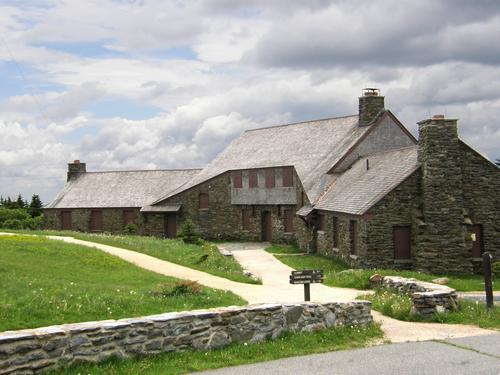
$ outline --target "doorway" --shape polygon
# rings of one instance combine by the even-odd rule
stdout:
[[[166,238],[175,238],[177,237],[177,233],[176,214],[174,213],[169,213],[165,214],[165,229],[164,233]]]
[[[272,227],[271,212],[269,211],[263,211],[262,214],[262,222],[261,226],[262,240],[264,241],[271,242],[272,240]]]

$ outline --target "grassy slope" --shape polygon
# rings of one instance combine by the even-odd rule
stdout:
[[[484,328],[489,328],[500,329],[500,306],[496,306],[491,310],[487,310],[484,304],[461,300],[460,299],[458,311],[445,314],[436,314],[425,320],[433,322],[463,324],[472,324]],[[400,320],[409,321],[423,321],[418,316],[414,316],[410,314],[412,304],[411,297],[405,294],[396,293],[385,289],[379,289],[372,295],[361,296],[360,299],[371,300],[373,309],[379,311],[383,314]]]
[[[240,304],[245,302],[234,294],[207,288],[203,288],[201,293],[170,297],[158,295],[157,290],[170,290],[179,280],[149,272],[119,259],[94,249],[36,237],[20,236],[0,236],[0,331],[44,326],[69,322],[74,322],[131,317],[166,312]]]
[[[221,349],[206,351],[190,351],[182,353],[169,353],[148,357],[132,359],[121,361],[117,360],[98,365],[85,365],[71,368],[56,373],[63,374],[91,374],[96,375],[103,374],[160,374],[164,375],[173,374],[183,374],[191,372],[258,362],[293,356],[363,347],[367,345],[374,339],[379,339],[383,336],[380,327],[373,325],[365,328],[347,327],[324,330],[313,333],[287,334],[273,341],[249,344],[237,344]]]
[[[408,271],[380,269],[355,270],[351,272],[341,272],[350,268],[344,262],[339,259],[332,258],[314,254],[296,255],[292,256],[280,255],[276,256],[279,260],[293,268],[298,269],[310,268],[317,269],[323,269],[325,274],[325,284],[330,286],[343,287],[347,287],[359,289],[367,289],[369,286],[369,279],[373,274],[378,273],[384,276],[390,275],[414,278],[425,281],[430,281],[438,277],[447,276],[451,282],[447,285],[459,291],[479,291],[484,290],[484,285],[482,276],[478,275],[469,276],[447,275],[433,275],[412,271]],[[280,253],[279,247],[274,246],[271,252]],[[494,290],[500,290],[500,283],[498,282],[494,284]],[[282,253],[291,252],[290,247],[285,247]],[[300,251],[295,248],[295,252]]]
[[[127,236],[85,233],[69,231],[10,231],[24,233],[46,235],[57,235],[70,236],[75,238],[128,249],[146,254],[157,258],[222,277],[238,282],[249,283],[261,283],[243,274],[242,267],[231,257],[226,257],[221,254],[213,244],[207,243],[202,246],[186,244],[183,241],[175,239],[163,239],[154,237],[134,236]]]

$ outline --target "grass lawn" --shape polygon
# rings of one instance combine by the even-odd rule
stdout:
[[[273,341],[248,344],[234,344],[222,349],[203,351],[190,351],[182,353],[168,353],[147,357],[124,360],[115,360],[97,365],[81,365],[57,372],[57,374],[91,374],[95,375],[102,374],[183,374],[192,372],[265,361],[293,356],[363,347],[368,345],[376,339],[381,339],[383,334],[377,324],[366,327],[353,327],[333,328],[313,333],[287,334]]]
[[[398,293],[385,289],[378,289],[371,295],[360,296],[359,298],[365,300],[370,300],[372,303],[372,308],[386,315],[399,320],[410,321],[423,321],[443,323],[462,324],[468,324],[477,325],[483,328],[489,328],[500,329],[500,306],[496,306],[490,310],[486,309],[485,304],[462,300],[459,300],[459,310],[456,312],[435,314],[431,317],[424,320],[418,316],[414,316],[410,314],[412,304],[410,295]]]
[[[231,257],[223,256],[218,250],[214,244],[207,242],[203,245],[199,245],[185,244],[182,240],[172,239],[164,239],[153,237],[116,235],[104,234],[96,234],[68,231],[10,231],[29,234],[50,235],[60,235],[73,237],[79,239],[127,249],[143,253],[157,258],[222,277],[238,282],[258,284],[260,281],[244,275],[242,267]]]
[[[243,305],[245,301],[231,293],[203,287],[199,293],[188,293],[180,295],[173,295],[174,288],[180,280],[164,276],[142,269],[113,256],[91,248],[33,236],[0,236],[0,331],[38,327],[63,323],[122,318],[155,314],[171,311],[178,311],[232,305]]]
[[[386,276],[390,275],[411,278],[415,278],[424,281],[430,281],[439,277],[446,277],[450,279],[448,286],[459,291],[479,291],[484,290],[483,276],[479,275],[462,276],[460,275],[435,275],[412,271],[381,269],[359,269],[346,271],[350,268],[346,263],[339,259],[315,254],[308,254],[306,255],[295,255],[291,256],[283,255],[276,255],[277,259],[293,268],[298,270],[307,268],[312,269],[323,269],[325,277],[325,284],[330,286],[363,289],[369,289],[369,278],[376,273]],[[289,246],[280,247],[275,245],[265,250],[274,253],[292,253],[292,249],[296,253],[301,251],[297,249]],[[500,290],[500,281],[493,284],[494,290]]]

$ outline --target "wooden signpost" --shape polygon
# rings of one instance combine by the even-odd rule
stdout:
[[[323,283],[324,279],[323,270],[303,270],[301,271],[292,271],[292,272],[289,278],[290,284],[304,284],[304,297],[305,301],[310,301],[310,283]]]
[[[486,301],[486,307],[491,310],[494,306],[493,296],[492,277],[492,255],[488,252],[484,252],[482,256],[483,258],[483,269],[485,285]]]

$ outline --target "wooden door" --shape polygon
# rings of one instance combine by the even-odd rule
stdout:
[[[124,227],[128,225],[129,223],[133,223],[135,221],[136,217],[136,212],[133,210],[124,210],[123,213],[123,225]]]
[[[177,237],[177,233],[176,214],[174,213],[168,213],[166,214],[165,215],[165,237],[168,238],[175,238]]]
[[[268,242],[272,241],[272,227],[271,212],[267,211],[263,211],[265,212],[262,212],[262,229],[261,227],[262,239],[264,241],[268,241]]]
[[[98,210],[94,210],[92,211],[91,212],[91,231],[103,231],[103,224],[102,211]]]
[[[394,256],[394,259],[411,259],[411,231],[409,226],[394,226],[393,229]]]
[[[71,211],[62,211],[61,214],[62,230],[71,230],[72,228],[72,220]]]
[[[481,224],[474,224],[476,225],[472,225],[472,232],[475,236],[475,240],[472,243],[472,257],[481,257],[484,251],[483,238],[483,228]]]

